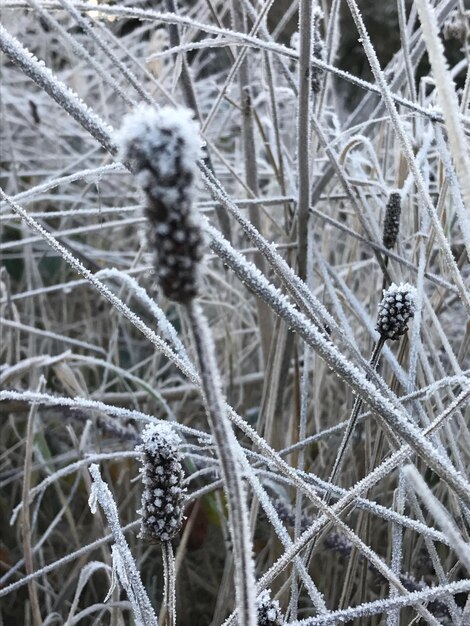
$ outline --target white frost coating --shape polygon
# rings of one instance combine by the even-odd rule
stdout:
[[[57,187],[63,185],[81,180],[87,183],[94,182],[99,182],[105,175],[110,173],[126,171],[123,165],[119,163],[114,163],[95,168],[80,170],[70,175],[49,179],[44,182],[19,193],[12,197],[13,200],[19,202],[32,198],[36,199],[39,194]],[[7,203],[0,201],[0,209]],[[46,215],[51,215],[51,212],[47,212]]]
[[[383,295],[401,295],[405,296],[410,303],[410,305],[414,312],[415,307],[416,293],[416,288],[408,283],[402,283],[398,284],[392,283],[388,288],[383,290]]]
[[[148,243],[154,253],[159,286],[166,297],[185,305],[198,294],[200,283],[200,263],[204,254],[204,245],[198,212],[193,210],[198,163],[202,156],[202,144],[198,125],[193,119],[193,113],[185,108],[164,107],[158,111],[146,104],[125,117],[120,131],[116,135],[120,158],[130,165],[137,182],[146,194],[146,216],[148,220]]]
[[[198,385],[199,381],[193,369],[188,369],[187,363],[180,358],[167,344],[145,325],[139,317],[132,312],[126,304],[125,304],[104,285],[79,261],[54,237],[25,211],[21,206],[14,202],[0,188],[0,198],[3,198],[14,211],[21,216],[24,221],[34,230],[40,234],[48,243],[54,249],[62,256],[65,261],[81,274],[110,302],[132,323],[159,349],[171,360],[175,362],[191,381]]]
[[[243,464],[243,470],[266,515],[279,539],[285,548],[292,546],[292,541],[272,502],[251,466],[245,457],[240,457]],[[316,586],[311,578],[303,561],[300,557],[296,556],[294,559],[295,566],[298,571],[306,590],[310,597],[316,609],[319,613],[325,613],[327,609],[323,596]],[[264,591],[258,595],[257,603],[259,608],[260,599]]]
[[[281,625],[282,617],[279,602],[276,600],[272,600],[270,594],[271,590],[264,590],[259,595],[256,602],[258,614],[258,626],[272,626]]]
[[[123,457],[127,458],[136,456],[136,452],[130,451],[128,452],[99,454],[92,457],[80,460],[61,469],[46,478],[30,491],[30,502],[38,494],[42,492],[55,481],[74,472],[81,467],[93,461],[98,461]],[[423,534],[429,533],[430,538],[447,544],[445,537],[432,528],[428,528],[412,519],[399,515],[391,510],[366,500],[359,499],[356,504],[360,505],[364,503],[370,508],[374,505],[373,513],[377,515],[396,522]],[[86,408],[90,406],[88,403],[93,401],[78,398],[72,399],[27,392],[3,391],[0,395],[0,400],[13,399],[45,404],[55,404],[69,406],[82,406]],[[142,419],[151,420],[150,416],[133,411],[99,403],[93,403],[94,408],[124,418]],[[262,496],[261,491],[255,491],[273,526],[278,528],[272,518],[277,516],[276,512],[269,499]],[[256,484],[260,484],[250,467],[245,462],[245,471],[254,489]],[[174,422],[171,426],[195,437],[199,432]],[[211,444],[211,437],[199,431],[200,443],[203,447]],[[469,380],[462,376],[450,377],[449,382],[454,382],[460,384]],[[318,485],[325,490],[329,488],[329,484],[317,478]],[[334,487],[337,494],[342,496],[347,493],[345,489]],[[21,502],[13,511],[15,519],[22,507]],[[427,388],[434,393],[435,389],[442,380]],[[284,531],[279,527],[279,537]],[[263,463],[267,460],[263,457],[259,457]]]
[[[167,422],[155,425],[151,424],[146,427],[142,435],[142,443],[136,446],[136,451],[140,453],[142,466],[140,470],[141,477],[144,488],[142,493],[140,514],[142,523],[141,528],[140,538],[165,542],[171,541],[181,528],[186,496],[183,486],[184,474],[180,447],[183,442]]]
[[[119,521],[117,507],[110,490],[106,483],[102,480],[98,465],[93,464],[88,468],[93,479],[89,502],[92,513],[96,513],[98,501],[103,510],[113,535],[115,543],[112,547],[113,567],[130,600],[137,626],[158,626],[157,619],[141,580],[139,573],[123,533]]]
[[[285,626],[326,626],[330,625],[335,626],[339,624],[352,622],[355,619],[369,617],[395,609],[432,601],[450,594],[456,594],[470,591],[470,580],[462,580],[446,585],[441,585],[434,587],[427,587],[423,590],[409,593],[406,595],[394,598],[377,600],[334,612],[330,612],[329,614],[297,621],[288,622]],[[434,619],[433,623],[437,623]]]
[[[243,256],[229,247],[221,235],[208,225],[207,229],[213,237],[211,246],[223,260],[229,258],[232,268],[241,280],[247,284],[253,292],[271,304],[276,313],[285,319],[293,330],[299,333],[305,341],[310,344],[338,375],[348,382],[361,398],[382,416],[397,433],[420,455],[425,459],[427,463],[451,485],[464,501],[470,502],[470,486],[460,473],[456,471],[448,459],[444,458],[410,421],[406,413],[395,398],[391,402],[370,380],[344,357],[334,345],[307,320],[278,289],[268,282],[265,276],[251,263],[247,262]],[[265,443],[258,440],[254,434],[250,433],[250,437],[255,437],[261,448]]]
[[[160,439],[164,439],[169,444],[175,446],[180,446],[182,442],[181,438],[175,433],[173,428],[169,424],[163,423],[157,424],[148,424],[145,428],[142,434],[142,441],[146,449],[152,452],[157,452],[159,448],[159,443],[153,435],[158,434]],[[139,445],[139,450],[143,449]]]
[[[403,152],[416,183],[417,189],[429,214],[448,267],[451,272],[463,303],[468,313],[470,314],[470,296],[465,285],[438,216],[431,197],[426,187],[425,182],[416,161],[410,139],[399,115],[390,90],[359,10],[355,0],[346,0],[363,43],[364,50],[367,56],[372,71],[380,89],[386,107],[393,125],[400,141]]]
[[[118,157],[125,160],[133,143],[138,142],[150,160],[158,166],[162,175],[170,175],[174,172],[169,171],[169,166],[172,162],[169,152],[170,147],[166,150],[161,150],[160,145],[167,142],[166,131],[171,131],[184,142],[185,146],[182,163],[183,167],[196,173],[197,169],[197,162],[202,156],[203,143],[201,138],[199,124],[193,119],[194,115],[191,110],[183,107],[176,107],[165,106],[158,110],[148,105],[141,105],[124,118],[122,126],[115,134],[115,140],[119,147]],[[139,176],[137,175],[140,184]]]
[[[118,584],[118,580],[116,563],[115,554],[115,546],[111,546],[112,558],[112,575],[110,587],[106,596],[103,602],[105,603],[108,602],[112,595]]]

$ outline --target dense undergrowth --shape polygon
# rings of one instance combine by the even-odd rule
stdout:
[[[470,624],[470,482],[469,478],[470,304],[469,6],[462,0],[383,2],[383,16],[368,3],[207,0],[103,4],[4,0],[1,6],[0,293],[0,605],[2,624],[232,624]],[[162,106],[190,108],[197,122],[184,129],[205,152],[150,191],[135,161],[135,144],[117,154],[125,114],[137,110],[154,125]],[[168,270],[167,230],[156,231],[169,201],[178,212],[182,196],[203,232],[204,257],[194,294],[180,298]],[[192,140],[183,134],[181,160]],[[152,507],[150,489],[157,488],[158,506]],[[159,176],[168,163],[161,160],[152,175]],[[179,214],[183,240],[189,228]]]

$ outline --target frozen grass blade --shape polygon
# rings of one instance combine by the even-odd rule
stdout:
[[[453,157],[453,161],[459,184],[463,194],[463,205],[456,201],[456,209],[461,231],[467,252],[467,257],[470,262],[470,183],[468,175],[470,168],[469,146],[460,117],[459,104],[455,85],[449,73],[434,11],[428,0],[415,0],[418,10],[431,66],[433,71],[439,101],[448,135],[450,149]]]
[[[115,543],[112,547],[113,567],[119,581],[125,589],[133,608],[134,617],[138,626],[147,626],[158,625],[157,619],[141,580],[140,575],[121,528],[116,504],[107,484],[102,480],[98,465],[92,464],[89,469],[93,482],[89,503],[92,513],[96,513],[98,502],[102,508],[113,535]]]
[[[407,465],[403,469],[406,478],[410,483],[412,487],[421,498],[426,507],[433,516],[442,530],[449,539],[459,559],[469,572],[470,570],[470,547],[468,543],[464,541],[461,534],[446,510],[433,494],[415,467],[411,465]]]

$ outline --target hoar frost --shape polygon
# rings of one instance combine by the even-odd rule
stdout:
[[[279,602],[276,600],[272,600],[270,596],[270,590],[264,590],[259,595],[256,602],[257,608],[257,616],[258,626],[282,626],[284,622],[281,614]]]

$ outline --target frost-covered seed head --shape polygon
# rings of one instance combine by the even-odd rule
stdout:
[[[320,9],[315,9],[313,16],[313,28],[312,47],[313,45],[312,53],[314,58],[323,61],[325,56],[324,43],[320,31],[320,22],[323,18],[323,14]],[[312,91],[315,93],[319,93],[321,86],[321,78],[324,73],[324,70],[320,68],[312,66],[311,71],[312,80],[311,78]]]
[[[185,108],[164,107],[157,111],[153,107],[144,105],[125,117],[116,139],[119,146],[121,160],[130,162],[133,171],[146,196],[146,215],[149,221],[148,243],[155,254],[157,278],[165,296],[178,302],[188,303],[198,292],[200,261],[203,255],[203,238],[198,216],[192,205],[195,194],[194,184],[197,172],[197,161],[202,157],[202,146],[198,124],[194,121],[192,112]]]
[[[402,283],[399,285],[392,283],[388,289],[383,290],[383,297],[378,307],[378,319],[376,328],[383,338],[388,339],[396,340],[408,330],[408,322],[414,315],[415,308],[416,292],[415,288],[407,283]]]
[[[401,194],[397,192],[390,193],[386,207],[383,232],[383,244],[385,248],[390,249],[394,247],[398,237],[400,224],[401,204]]]
[[[182,525],[185,490],[181,487],[184,476],[180,450],[181,440],[168,425],[164,424],[146,426],[142,436],[142,443],[137,446],[136,450],[141,453],[142,468],[140,470],[144,487],[141,510],[142,521],[140,537],[160,541],[170,541],[179,530]]]
[[[257,622],[258,626],[282,626],[283,622],[279,602],[276,600],[272,600],[270,596],[270,590],[264,590],[259,595],[257,599]]]

